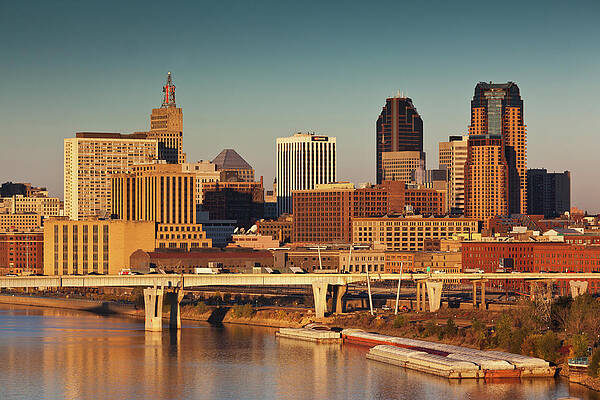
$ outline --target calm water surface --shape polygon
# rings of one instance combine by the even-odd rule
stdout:
[[[594,400],[600,399],[596,394],[562,380],[547,379],[497,383],[493,384],[473,381],[456,382],[368,360],[362,347],[314,344],[274,338],[275,329],[230,325],[215,327],[208,325],[187,325],[178,333],[151,333],[143,331],[143,322],[115,317],[104,317],[82,312],[6,306],[0,305],[0,399],[296,399],[511,399],[555,399],[568,396]]]

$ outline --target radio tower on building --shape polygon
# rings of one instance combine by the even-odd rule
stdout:
[[[176,107],[175,98],[175,86],[172,82],[172,77],[171,72],[168,72],[167,77],[167,81],[165,86],[163,86],[163,99],[162,108],[171,107]]]

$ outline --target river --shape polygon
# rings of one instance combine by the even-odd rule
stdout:
[[[144,331],[143,321],[64,310],[0,305],[0,399],[324,399],[511,399],[554,399],[570,396],[584,399],[599,400],[600,396],[577,385],[570,384],[563,379],[544,379],[489,383],[467,380],[458,382],[367,360],[365,348],[349,345],[324,345],[274,338],[275,329],[234,325],[214,327],[208,324],[185,324],[180,332],[153,333]]]

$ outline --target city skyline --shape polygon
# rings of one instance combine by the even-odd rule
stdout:
[[[599,106],[593,95],[600,84],[592,78],[600,63],[598,53],[589,51],[598,28],[587,22],[598,5],[590,2],[583,7],[568,10],[574,18],[563,21],[561,5],[551,5],[539,16],[533,6],[519,7],[520,13],[506,24],[528,32],[526,39],[513,32],[491,40],[490,49],[476,48],[481,59],[471,64],[468,31],[460,25],[468,21],[492,27],[501,18],[490,14],[485,22],[474,22],[478,13],[463,5],[450,10],[442,8],[431,14],[422,27],[406,18],[401,19],[403,30],[411,32],[416,43],[410,46],[419,56],[419,62],[396,56],[408,46],[401,43],[381,56],[382,63],[365,63],[382,49],[375,41],[393,30],[389,15],[383,18],[389,24],[375,25],[373,10],[361,10],[353,4],[330,26],[325,23],[335,10],[326,5],[317,11],[282,5],[264,17],[265,4],[249,16],[247,40],[240,40],[243,30],[231,28],[247,9],[236,3],[225,20],[217,6],[204,7],[202,16],[203,28],[184,24],[181,42],[148,36],[152,24],[143,22],[144,17],[159,17],[160,9],[134,10],[140,14],[133,18],[134,6],[123,10],[123,16],[110,21],[119,33],[131,22],[124,44],[117,41],[119,36],[95,25],[77,37],[55,33],[53,22],[81,28],[80,18],[97,11],[93,6],[73,6],[71,10],[39,8],[27,10],[17,5],[3,5],[2,33],[17,32],[16,39],[2,45],[10,57],[0,68],[9,78],[0,105],[0,115],[4,122],[1,138],[5,144],[0,163],[2,180],[20,180],[47,187],[62,198],[62,141],[78,131],[112,131],[124,133],[148,130],[147,111],[161,105],[160,89],[166,72],[172,70],[177,87],[177,106],[186,110],[184,147],[189,161],[208,159],[223,148],[235,148],[256,168],[257,176],[264,175],[267,188],[275,173],[275,138],[306,130],[338,138],[338,180],[375,182],[375,121],[386,99],[399,89],[413,101],[424,121],[424,150],[429,153],[428,168],[437,168],[437,145],[451,135],[466,134],[469,121],[469,103],[474,85],[480,81],[517,82],[525,103],[525,117],[528,128],[528,167],[572,172],[572,205],[597,213],[600,189],[586,183],[593,181],[595,155],[592,146],[598,127]],[[39,41],[34,43],[31,30],[15,23],[25,16],[38,22]],[[157,42],[166,44],[167,57],[152,56],[150,65],[137,62],[153,52]],[[298,30],[273,19],[273,12],[289,17],[295,11]],[[438,23],[446,10],[450,18],[430,33],[426,30]],[[219,23],[233,30],[220,37],[216,30]],[[504,60],[491,55],[510,50],[514,56]],[[104,56],[102,65],[91,65],[89,56]],[[566,32],[577,32],[575,44],[564,38]],[[200,9],[178,18],[188,22]],[[191,43],[204,33],[208,35],[196,47]],[[405,12],[428,12],[414,5]],[[450,39],[441,35],[444,28],[453,32]],[[74,53],[61,60],[60,54],[68,50]],[[319,63],[310,62],[310,56],[319,57]],[[354,26],[352,22],[360,19],[367,22]],[[216,49],[227,44],[227,52]],[[274,38],[285,31],[285,38]],[[48,65],[35,67],[44,60]],[[432,63],[441,57],[444,63]],[[269,24],[261,25],[268,16]]]

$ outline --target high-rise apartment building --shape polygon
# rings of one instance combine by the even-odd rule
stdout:
[[[111,205],[111,185],[110,178],[112,174],[126,171],[135,164],[147,163],[157,158],[158,150],[157,141],[150,139],[143,133],[136,133],[127,135],[116,133],[85,133],[76,133],[76,138],[68,138],[64,140],[64,189],[65,215],[73,220],[77,220],[90,217],[105,217],[110,215]]]
[[[490,219],[498,215],[505,215],[509,213],[508,196],[508,169],[505,156],[503,139],[501,135],[470,135],[468,142],[468,148],[467,161],[465,165],[465,217],[474,218],[484,222],[486,228]]]
[[[439,142],[439,169],[444,168],[448,170],[448,205],[451,213],[461,214],[464,213],[465,165],[467,158],[467,152],[468,136],[450,136],[448,142]]]
[[[175,101],[175,86],[172,81],[171,73],[169,72],[167,76],[167,80],[163,90],[163,101],[161,107],[152,109],[150,120],[150,130],[147,134],[149,139],[156,139],[158,142],[158,158],[172,164],[180,164],[185,162],[185,153],[183,153],[183,114],[182,109],[177,107]]]
[[[382,153],[382,171],[383,181],[402,181],[406,183],[411,182],[413,172],[419,169],[425,169],[425,153],[418,151],[395,151],[393,152],[386,152]]]
[[[277,201],[279,214],[292,212],[292,190],[308,190],[313,189],[315,185],[335,182],[337,178],[336,138],[306,133],[297,133],[291,137],[277,138],[276,142],[277,148]]]
[[[471,123],[469,127],[469,135],[482,136],[480,135],[501,136],[503,143],[507,168],[508,182],[508,192],[506,193],[509,213],[514,214],[525,214],[527,210],[527,152],[526,125],[524,124],[523,105],[518,86],[512,82],[498,84],[481,82],[476,85],[473,99],[471,103]]]
[[[527,192],[528,197],[527,204],[527,214],[534,215],[543,215],[547,218],[554,218],[559,216],[565,212],[570,210],[570,172],[566,171],[559,173],[548,173],[546,169],[529,169],[527,172],[527,183],[528,187]]]
[[[402,152],[406,151],[417,152],[423,152],[423,122],[410,98],[401,96],[386,99],[386,103],[376,122],[376,171],[377,183],[381,183],[384,181],[383,158],[382,154],[386,152]]]

